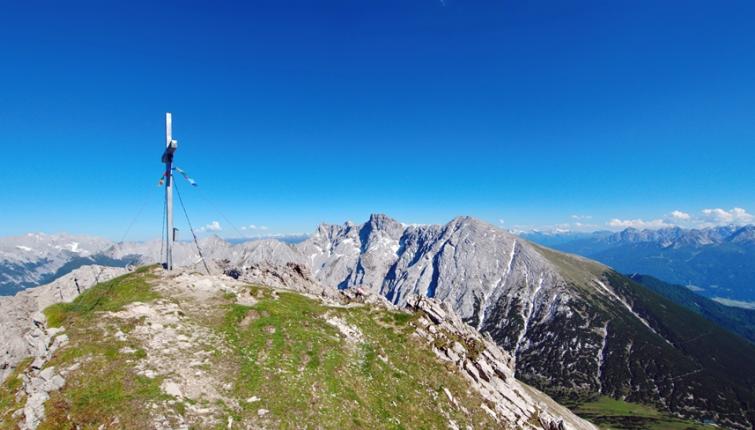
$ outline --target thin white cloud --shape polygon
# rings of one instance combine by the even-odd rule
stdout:
[[[207,231],[217,232],[222,230],[222,228],[219,222],[217,221],[212,221],[212,222],[206,225],[199,228],[198,231],[202,232]]]
[[[618,228],[654,229],[658,229],[668,227],[672,227],[674,224],[669,223],[662,219],[647,220],[639,219],[629,219],[625,220],[614,218],[607,223],[609,227]]]
[[[740,225],[749,224],[755,222],[755,217],[742,208],[736,207],[729,210],[725,210],[721,208],[709,208],[701,210],[699,215],[695,215],[679,210],[675,210],[662,218],[649,220],[639,219],[625,219],[615,218],[610,220],[607,225],[614,228],[620,228],[655,229],[678,226],[689,228],[703,228],[728,225]]]
[[[575,220],[587,220],[592,219],[592,216],[590,215],[582,215],[574,214],[570,216],[572,217],[571,218]]]
[[[244,230],[266,230],[270,229],[266,226],[262,225],[259,226],[254,224],[251,224],[247,226],[243,226],[239,229]]]
[[[749,213],[743,208],[735,207],[728,211],[720,208],[711,208],[702,210],[702,224],[707,225],[727,225],[731,224],[738,225],[752,223],[755,219],[753,215]]]
[[[688,213],[678,210],[673,210],[670,215],[672,219],[682,221],[687,221],[691,219],[691,215]]]
[[[499,224],[503,225],[504,223],[505,225],[505,221],[504,219],[500,219],[498,220]]]

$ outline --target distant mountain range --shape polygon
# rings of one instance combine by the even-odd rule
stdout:
[[[755,309],[755,225],[716,227],[700,229],[666,228],[655,230],[640,230],[629,228],[620,232],[570,233],[525,233],[520,236],[531,241],[566,252],[573,253],[597,260],[624,273],[637,273],[650,275],[670,283],[685,285],[691,290],[724,304]]]
[[[85,236],[74,236],[66,234],[58,234],[52,235],[41,233],[30,233],[24,236],[0,238],[0,295],[11,295],[22,289],[48,283],[62,275],[82,265],[106,259],[102,253],[113,244],[109,241],[102,238]],[[102,261],[111,265],[118,265],[117,262]]]
[[[125,267],[132,264],[153,263],[161,260],[161,241],[134,242],[116,243],[104,238],[88,236],[60,234],[30,233],[22,236],[6,237],[0,238],[0,296],[11,295],[26,288],[46,284],[82,266],[94,264],[115,267]],[[198,259],[193,242],[179,242],[176,246],[176,256],[182,263]],[[287,243],[297,243],[306,239],[308,235],[285,235],[273,237],[280,242]],[[270,240],[272,237],[227,239],[227,243],[240,244],[260,240]],[[213,236],[199,241],[209,244],[217,242],[217,238]]]
[[[464,321],[492,339],[515,357],[516,376],[562,401],[581,402],[602,395],[652,405],[664,411],[700,420],[711,420],[727,428],[750,429],[755,421],[755,362],[755,346],[601,263],[545,248],[473,218],[459,217],[444,225],[406,226],[384,215],[374,215],[364,224],[322,225],[308,239],[294,245],[274,240],[261,240],[234,245],[213,236],[199,241],[206,259],[238,273],[263,272],[267,266],[285,266],[326,288],[361,289],[380,294],[396,305],[404,305],[409,297],[416,294],[447,302]],[[68,250],[80,258],[107,259],[121,264],[154,262],[160,258],[160,242],[112,244],[99,252],[84,255]],[[178,243],[173,257],[178,265],[192,265],[201,261],[192,243]]]

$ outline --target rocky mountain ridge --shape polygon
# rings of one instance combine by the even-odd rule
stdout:
[[[471,327],[463,322],[446,303],[415,295],[408,298],[406,307],[425,316],[418,319],[416,335],[433,345],[433,352],[442,360],[451,362],[460,369],[473,385],[493,406],[496,411],[489,412],[496,416],[499,423],[512,423],[518,428],[526,428],[530,426],[539,424],[546,429],[557,429],[586,427],[586,423],[574,420],[573,415],[565,408],[531,387],[516,382],[514,372],[514,358],[504,351],[489,337],[483,337]],[[444,392],[453,403],[453,397],[449,392]]]
[[[207,259],[220,264],[214,270],[286,283],[304,281],[323,290],[362,291],[387,298],[389,302],[402,307],[411,296],[419,295],[447,303],[462,320],[490,337],[514,357],[518,377],[559,399],[573,401],[603,395],[654,405],[660,409],[688,417],[710,420],[732,428],[750,428],[754,420],[753,365],[745,358],[753,355],[752,346],[594,261],[545,249],[486,223],[467,217],[459,217],[444,225],[406,226],[384,215],[374,215],[365,224],[321,225],[307,241],[294,245],[262,240],[233,246],[217,239],[206,239],[202,248]],[[179,252],[180,264],[196,264],[198,256],[188,248]],[[285,276],[276,276],[270,267],[287,267]],[[135,255],[126,250],[113,256]],[[745,375],[734,374],[731,369],[740,369]]]
[[[728,381],[739,388],[722,401],[718,390],[728,391],[727,384],[711,384],[715,374],[727,371],[719,363],[741,364],[738,360],[723,352],[704,366],[706,345],[690,346],[699,335],[686,331],[684,324],[669,324],[670,314],[705,327],[705,331],[723,331],[702,322],[695,316],[644,289],[599,263],[539,247],[486,223],[467,217],[456,218],[444,226],[405,226],[383,215],[373,215],[365,224],[323,225],[306,241],[297,246],[308,262],[314,277],[327,286],[342,288],[363,288],[384,296],[393,303],[402,304],[412,295],[432,297],[448,303],[464,321],[495,339],[497,343],[516,356],[517,375],[558,398],[571,399],[602,394],[654,404],[659,408],[748,428],[752,425],[753,393],[749,385],[738,385],[737,376],[730,374]],[[753,354],[752,348],[726,332],[727,349],[734,348],[738,357]],[[748,404],[749,412],[741,409],[742,398]],[[672,310],[663,316],[657,306]],[[710,409],[716,403],[719,413]]]
[[[298,285],[295,275],[280,274],[279,279],[287,279],[309,299],[282,296],[285,290],[260,288],[222,276],[199,275],[192,269],[167,274],[158,269],[140,271],[117,279],[103,290],[94,292],[123,297],[140,277],[151,285],[153,300],[104,306],[97,314],[97,323],[78,326],[76,316],[64,317],[59,312],[63,309],[79,309],[75,306],[45,313],[57,318],[51,327],[45,314],[28,310],[27,316],[40,346],[29,352],[34,362],[14,371],[23,382],[16,395],[17,409],[2,417],[4,423],[16,422],[25,430],[44,426],[94,424],[131,426],[140,421],[154,428],[183,428],[221,425],[228,428],[275,428],[279,411],[267,405],[274,392],[237,400],[238,393],[214,373],[195,370],[214,360],[204,352],[204,347],[231,352],[233,344],[202,324],[209,309],[232,298],[245,316],[238,324],[245,331],[252,320],[275,312],[275,302],[286,300],[288,307],[307,299],[324,303],[315,307],[326,327],[334,327],[343,339],[333,344],[348,355],[354,354],[352,343],[383,351],[380,358],[390,367],[396,358],[351,313],[356,311],[374,314],[367,321],[381,315],[410,323],[405,328],[385,326],[382,330],[400,329],[434,352],[438,368],[446,361],[451,367],[442,371],[462,375],[473,395],[459,391],[455,385],[441,386],[432,403],[442,419],[451,429],[472,428],[469,424],[548,430],[596,430],[595,426],[579,418],[544,394],[515,380],[512,357],[460,320],[448,306],[432,299],[417,297],[408,298],[408,308],[416,315],[396,313],[394,306],[378,296],[356,290],[320,292],[319,296],[311,296],[310,285]],[[144,422],[120,412],[132,402],[123,401],[106,415],[80,414],[73,402],[81,384],[92,386],[99,377],[85,372],[103,372],[101,367],[93,367],[101,342],[118,344],[119,351],[108,359],[133,368],[146,385],[158,380],[161,393],[137,413]],[[76,297],[78,291],[69,289],[71,279],[61,279],[58,283],[27,290],[25,296],[35,297],[39,304],[65,303]],[[107,272],[89,267],[76,270],[75,276],[85,281],[84,296],[90,295],[87,275],[98,272],[108,278],[117,274],[117,268]],[[237,412],[226,419],[224,410],[211,406],[194,406],[195,402],[206,403],[207,397]],[[255,329],[254,336],[269,335],[286,327],[268,325]],[[80,358],[72,352],[83,349],[95,351]],[[91,339],[85,334],[104,329],[103,333]],[[305,319],[295,322],[309,326],[319,323]],[[86,311],[90,312],[102,303],[97,299]],[[259,268],[244,276],[262,276]],[[193,402],[178,409],[173,406],[187,401]],[[57,408],[72,408],[60,416]],[[7,297],[0,299],[0,305],[12,300]],[[91,302],[91,297],[82,297],[81,302]],[[103,379],[111,378],[112,374],[100,374]],[[299,368],[304,378],[310,372]],[[425,381],[416,381],[412,385],[425,385]],[[416,353],[418,346],[406,346]],[[392,373],[404,372],[399,366]],[[311,402],[316,402],[318,395],[314,393]],[[244,413],[251,407],[254,414]],[[277,272],[271,265],[268,272]],[[203,317],[196,319],[201,309]],[[254,361],[259,366],[261,357]]]

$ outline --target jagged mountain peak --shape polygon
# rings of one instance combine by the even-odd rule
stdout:
[[[390,217],[384,214],[372,214],[367,222],[360,227],[359,236],[363,246],[367,246],[368,242],[375,240],[383,235],[385,235],[392,239],[397,239],[402,235],[405,228],[402,224]]]
[[[216,234],[215,234],[199,239],[200,246],[213,247],[223,247],[230,246],[229,242],[222,238]]]
[[[381,213],[374,213],[370,215],[368,222],[370,224],[379,227],[397,225],[402,225],[397,221],[388,215]]]
[[[488,333],[502,346],[516,356],[518,375],[549,392],[574,397],[610,394],[636,401],[652,403],[662,409],[715,420],[732,427],[746,428],[753,412],[731,412],[748,389],[731,375],[722,384],[734,385],[738,394],[716,387],[711,375],[724,371],[721,362],[737,361],[724,352],[716,353],[715,360],[705,359],[707,368],[694,367],[704,357],[676,344],[695,341],[686,326],[675,321],[697,318],[668,302],[658,305],[662,298],[648,296],[646,291],[604,265],[591,260],[543,248],[472,217],[456,217],[447,224],[405,227],[398,238],[384,234],[360,236],[357,228],[341,229],[328,236],[315,237],[298,245],[314,275],[324,285],[344,289],[358,287],[384,296],[393,303],[402,304],[413,295],[432,297],[448,303],[463,320],[480,331]],[[720,338],[732,344],[724,348],[750,349],[721,333]],[[633,368],[633,363],[652,363],[653,373]],[[629,230],[623,234],[643,239],[652,232]],[[661,233],[669,238],[679,234],[678,229]],[[707,405],[717,403],[716,411],[728,411],[719,415]],[[359,228],[372,228],[369,221]],[[670,312],[675,316],[660,315]]]

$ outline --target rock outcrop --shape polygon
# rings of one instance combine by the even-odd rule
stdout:
[[[754,376],[755,368],[737,358],[755,353],[752,346],[708,323],[697,321],[698,317],[655,296],[600,263],[540,247],[485,222],[462,216],[444,225],[403,225],[383,215],[373,215],[365,224],[323,225],[307,240],[296,245],[309,264],[313,276],[326,286],[342,289],[360,288],[381,295],[401,306],[414,294],[446,301],[464,321],[481,332],[489,334],[496,343],[515,356],[518,378],[564,400],[603,395],[654,405],[659,409],[701,420],[710,420],[736,428],[750,428],[755,421],[755,394],[751,389],[755,376],[744,380],[730,370],[745,365]],[[700,338],[698,331],[722,333],[714,337]]]
[[[152,428],[159,429],[226,426],[236,428],[234,418],[226,415],[229,408],[239,414],[252,406],[252,428],[274,428],[273,411],[263,406],[264,402],[276,393],[260,392],[261,396],[238,397],[231,380],[242,370],[232,367],[254,350],[240,349],[230,328],[219,330],[214,324],[235,305],[246,313],[233,327],[247,328],[256,320],[281,311],[272,303],[286,300],[287,306],[297,306],[309,300],[320,305],[304,305],[305,312],[295,314],[297,319],[277,326],[268,324],[261,327],[261,335],[267,337],[264,348],[274,347],[273,339],[280,334],[280,342],[290,342],[297,325],[315,328],[323,321],[338,332],[341,340],[326,340],[333,349],[322,357],[337,353],[350,359],[344,365],[356,369],[360,378],[370,376],[359,370],[366,351],[375,349],[380,363],[395,369],[387,374],[410,378],[425,388],[417,390],[423,396],[434,396],[439,415],[452,429],[471,428],[461,421],[480,416],[505,428],[556,430],[596,430],[593,426],[538,391],[518,381],[514,375],[514,359],[490,339],[485,338],[461,320],[447,304],[419,296],[408,297],[406,309],[418,313],[410,321],[401,316],[396,307],[382,296],[358,287],[341,291],[323,288],[295,263],[282,266],[252,264],[244,267],[233,277],[201,274],[194,268],[167,272],[157,269],[148,275],[141,271],[134,273],[150,284],[155,300],[128,303],[117,310],[97,312],[96,322],[87,325],[86,333],[100,333],[93,337],[81,337],[83,327],[74,325],[66,335],[66,327],[48,328],[43,314],[37,310],[25,316],[30,326],[25,332],[25,339],[35,339],[27,353],[35,361],[20,375],[23,383],[18,395],[24,406],[12,413],[22,430],[33,430],[41,424],[73,419],[64,413],[45,415],[52,396],[58,399],[55,408],[66,408],[66,380],[70,375],[77,384],[88,384],[95,378],[83,369],[103,371],[103,366],[86,367],[95,360],[103,360],[96,354],[55,361],[56,367],[46,364],[54,353],[70,344],[80,348],[90,342],[103,342],[116,348],[117,354],[104,360],[117,360],[143,381],[157,381],[161,394],[144,401]],[[379,343],[386,338],[374,329],[395,331],[391,342],[408,342],[411,350],[419,348],[412,338],[425,344],[423,357],[440,367],[427,372],[457,370],[452,373],[462,385],[442,385],[442,392],[427,388],[437,386],[436,380],[422,371],[404,375],[394,354],[402,348]],[[66,278],[55,284],[28,290],[24,297],[34,298],[35,307],[72,298],[78,291],[68,285],[74,278]],[[286,355],[271,367],[272,374],[306,372],[307,366],[290,367],[288,362],[299,358]],[[74,272],[82,291],[90,287],[94,267]],[[312,386],[312,403],[324,394],[319,381]],[[123,417],[97,416],[90,419],[118,424]],[[397,314],[404,326],[382,325]],[[267,282],[280,284],[278,288],[250,286],[250,281],[256,284]],[[282,289],[292,290],[308,297],[295,299]],[[450,367],[446,369],[432,357],[433,353]],[[120,274],[117,270],[102,275],[106,278]],[[369,324],[357,319],[354,315],[363,315]],[[308,377],[320,373],[315,366]],[[370,411],[379,417],[382,412]]]
[[[433,299],[415,295],[407,298],[406,307],[422,315],[415,323],[417,328],[416,335],[431,345],[433,350],[438,357],[453,364],[466,376],[472,386],[489,402],[484,409],[499,422],[513,425],[519,429],[536,429],[559,430],[574,429],[597,430],[595,426],[580,418],[542,393],[515,380],[514,358],[502,349],[488,336],[483,336],[461,320],[447,304]],[[455,401],[450,393],[445,392],[450,400]]]
[[[15,370],[16,366],[25,359],[32,359],[31,363],[21,375],[22,391],[16,395],[25,397],[25,406],[16,413],[23,413],[23,420],[20,424],[21,430],[31,430],[36,428],[45,416],[45,404],[51,391],[60,389],[65,383],[64,376],[70,369],[59,370],[54,367],[45,366],[54,353],[69,341],[64,328],[49,328],[43,310],[50,305],[71,300],[95,284],[126,273],[125,269],[90,266],[84,266],[47,285],[25,290],[11,297],[0,297],[0,343],[2,349],[0,359],[0,382]]]
[[[81,292],[96,284],[126,273],[127,269],[97,266],[84,266],[46,285],[21,291],[14,296],[0,297],[0,369],[0,381],[5,379],[22,359],[32,356],[35,360],[31,367],[41,368],[54,349],[53,344],[57,334],[56,330],[47,330],[45,317],[41,312],[47,307],[55,303],[71,301]]]

